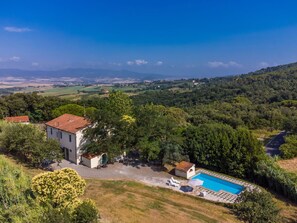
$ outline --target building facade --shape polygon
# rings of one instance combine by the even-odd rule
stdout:
[[[82,117],[68,114],[63,115],[58,117],[46,123],[46,130],[47,138],[55,139],[59,142],[64,155],[64,158],[78,165],[82,160],[82,156],[81,158],[82,153],[81,149],[86,142],[83,136],[83,132],[86,128],[90,126],[91,123],[86,119]]]
[[[178,163],[176,167],[175,168],[175,175],[181,177],[188,179],[194,176],[195,174],[195,164],[189,162],[183,161],[179,163]]]

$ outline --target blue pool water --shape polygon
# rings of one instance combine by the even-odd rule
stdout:
[[[203,182],[202,186],[206,188],[214,191],[217,192],[221,190],[234,194],[239,194],[244,188],[243,186],[227,181],[210,175],[203,173],[199,173],[199,174],[193,177],[192,179],[198,179],[202,181],[204,181]]]

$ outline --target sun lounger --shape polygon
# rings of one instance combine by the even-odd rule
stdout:
[[[175,187],[179,187],[179,184],[178,184],[174,182],[170,179],[169,178],[168,183],[169,185]]]
[[[177,184],[180,184],[180,181],[176,180],[172,177],[171,176],[171,181]]]

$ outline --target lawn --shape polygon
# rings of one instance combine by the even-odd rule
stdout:
[[[95,200],[96,203],[105,222],[138,222],[144,223],[179,222],[207,222],[211,223],[220,222],[240,222],[232,215],[228,209],[222,206],[197,198],[173,191],[169,189],[146,186],[146,185],[132,181],[119,181],[97,180],[87,180],[87,188],[84,197]]]

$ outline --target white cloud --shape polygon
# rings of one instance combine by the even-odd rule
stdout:
[[[156,65],[159,66],[163,65],[163,61],[158,61],[157,60]]]
[[[35,67],[39,66],[39,63],[37,62],[32,62],[32,64],[31,65]]]
[[[226,62],[218,61],[210,61],[212,62],[208,62],[208,66],[214,68],[225,67],[223,68],[236,67],[241,67],[242,65],[234,61],[230,61],[225,63]]]
[[[139,65],[144,65],[148,64],[148,61],[141,59],[137,59],[133,61],[127,61],[127,64],[130,65],[136,65],[141,66]]]
[[[15,32],[19,33],[28,32],[32,31],[32,30],[26,27],[14,27],[10,26],[8,27],[4,27],[3,29],[8,32]]]
[[[14,56],[8,59],[11,61],[16,62],[20,61],[21,58],[17,56]]]
[[[128,66],[129,65],[133,65],[135,63],[132,61],[127,61]]]
[[[264,62],[260,62],[259,65],[259,67],[264,68],[268,67],[269,65],[269,63],[262,61]]]
[[[138,65],[143,65],[148,64],[148,61],[141,59],[137,59],[136,61],[135,59],[135,64]]]

